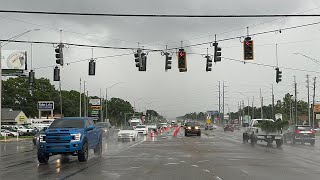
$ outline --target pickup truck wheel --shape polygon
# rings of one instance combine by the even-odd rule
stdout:
[[[37,155],[39,163],[43,164],[48,163],[49,159],[49,154],[45,153],[38,152]]]
[[[81,162],[85,162],[89,159],[88,158],[89,151],[87,142],[84,142],[82,149],[79,153],[78,156],[78,161]]]
[[[98,143],[94,149],[94,154],[100,156],[102,155],[102,139],[101,138],[103,137],[100,137],[99,143]]]
[[[248,143],[248,137],[246,133],[243,133],[243,141],[244,145],[246,143]]]
[[[251,141],[251,145],[254,146],[256,143],[257,145],[257,137],[255,135],[251,135],[251,139],[250,137]]]
[[[277,139],[276,142],[277,147],[279,147],[283,145],[283,139]]]
[[[315,141],[311,141],[310,144],[310,145],[314,146],[315,145]]]

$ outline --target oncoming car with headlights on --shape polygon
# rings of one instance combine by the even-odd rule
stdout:
[[[201,136],[201,132],[200,125],[198,122],[187,122],[185,126],[185,136],[194,135]]]
[[[128,140],[132,141],[136,141],[138,137],[138,132],[134,130],[135,129],[131,126],[129,126],[122,128],[118,133],[118,141]]]

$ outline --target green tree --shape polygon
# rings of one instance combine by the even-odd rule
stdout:
[[[11,108],[24,111],[27,116],[31,117],[35,117],[38,115],[37,104],[38,101],[43,101],[54,100],[56,105],[59,99],[58,100],[59,95],[54,86],[50,83],[49,79],[41,78],[35,80],[33,86],[30,86],[27,77],[19,77],[15,78],[10,78],[3,82],[2,99],[2,106],[4,107]],[[58,110],[57,105],[55,109]]]
[[[107,102],[108,110],[108,120],[109,118],[112,124],[118,123],[116,124],[121,124],[123,121],[125,117],[125,113],[132,113],[134,112],[133,108],[129,102],[119,98],[112,98]]]

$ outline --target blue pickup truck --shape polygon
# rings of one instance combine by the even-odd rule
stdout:
[[[93,149],[96,155],[101,155],[102,151],[102,131],[100,128],[96,127],[92,119],[85,117],[67,117],[63,118],[54,120],[52,123],[39,138],[38,151],[37,155],[39,163],[47,163],[50,156],[60,154],[65,156],[70,155],[78,156],[78,160],[81,162],[84,162],[88,160],[89,149]]]

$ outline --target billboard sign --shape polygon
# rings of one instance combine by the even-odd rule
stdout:
[[[38,110],[54,110],[54,101],[38,101]]]
[[[5,69],[26,70],[27,66],[27,55],[26,51],[12,50],[2,50],[1,53],[1,68],[5,70]]]
[[[92,106],[100,106],[101,104],[101,103],[100,99],[90,99],[89,102]]]

